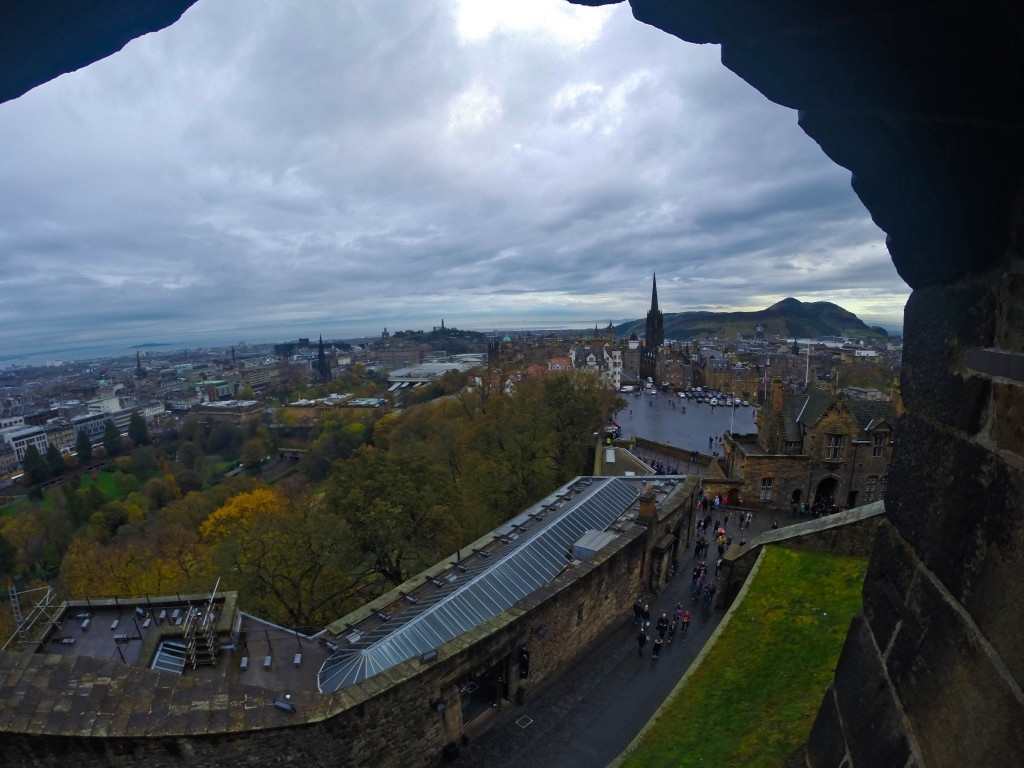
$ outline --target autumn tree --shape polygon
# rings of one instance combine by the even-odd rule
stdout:
[[[553,448],[551,456],[558,484],[564,483],[574,476],[588,471],[588,463],[594,444],[593,433],[600,430],[608,416],[614,397],[596,374],[581,371],[565,375],[548,376],[544,379],[542,416],[549,422],[553,435]]]
[[[258,437],[254,437],[245,441],[242,446],[239,458],[243,465],[250,467],[258,466],[267,455],[270,449],[266,441]]]
[[[280,491],[260,488],[233,497],[211,515],[200,528],[203,538],[213,549],[213,561],[229,582],[243,593],[247,604],[260,615],[288,626],[321,626],[343,614],[354,592],[365,580],[365,574],[358,569],[359,558],[352,548],[352,539],[343,520],[323,503],[322,497],[307,493],[288,495]]]
[[[396,457],[386,452],[365,447],[353,453],[348,460],[337,463],[327,486],[327,506],[338,513],[350,531],[359,551],[371,569],[395,586],[405,580],[409,569],[418,569],[432,563],[460,537],[452,512],[456,491],[438,467],[422,456]]]

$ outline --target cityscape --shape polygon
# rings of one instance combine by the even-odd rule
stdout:
[[[1024,313],[1019,13],[1006,3],[894,7],[675,3],[670,0],[396,0],[374,5],[345,0],[56,2],[6,8],[0,28],[0,318],[0,762],[11,767],[153,768],[275,765],[332,768],[749,766],[753,768],[1014,767],[1024,764],[1024,653],[1018,573],[1024,562]]]
[[[317,706],[315,696],[361,687],[396,665],[436,658],[443,644],[482,630],[475,621],[441,618],[477,614],[500,593],[505,610],[555,578],[574,578],[559,557],[540,566],[530,548],[560,547],[581,561],[611,547],[658,544],[639,576],[666,587],[707,524],[692,513],[714,498],[747,536],[808,522],[858,532],[879,515],[900,410],[901,339],[863,325],[866,338],[773,336],[760,319],[738,338],[667,339],[655,275],[642,335],[609,322],[592,330],[471,332],[441,322],[429,330],[383,331],[375,338],[325,340],[320,336],[216,349],[136,350],[134,356],[5,368],[0,433],[4,513],[0,528],[11,606],[2,612],[8,650],[36,648],[65,658],[149,668],[204,687],[255,686],[273,696],[272,707],[289,714]],[[479,735],[483,745],[500,743],[502,730],[493,713],[527,689],[506,684],[511,668],[523,679],[564,663],[528,643],[471,673],[457,656],[448,663],[459,684],[442,698],[445,728]],[[790,298],[761,315],[784,325],[809,322],[812,308]],[[726,545],[739,557],[747,540],[721,536],[715,576],[721,576]],[[721,617],[700,613],[691,637],[708,639]],[[460,450],[459,443],[489,448],[491,463]],[[371,480],[383,476],[408,491],[396,493]],[[443,748],[473,754],[473,745],[448,741]],[[858,322],[834,306],[816,313]],[[719,578],[723,601],[739,588]],[[591,529],[577,541],[576,515]],[[119,707],[144,706],[118,693]],[[211,578],[217,584],[205,598],[199,590]],[[847,536],[866,554],[860,533]],[[442,557],[457,550],[454,567]],[[661,520],[653,509],[674,510]]]

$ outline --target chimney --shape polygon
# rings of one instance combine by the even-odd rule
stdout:
[[[639,509],[638,522],[644,523],[648,523],[653,520],[655,512],[656,503],[655,502],[656,497],[651,484],[648,484],[646,488],[639,498]]]
[[[781,378],[772,378],[771,395],[771,404],[772,412],[776,414],[781,412],[783,404],[783,384]]]

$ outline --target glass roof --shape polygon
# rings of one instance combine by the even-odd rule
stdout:
[[[318,671],[318,686],[322,692],[334,692],[429,651],[506,610],[556,576],[569,562],[568,548],[588,530],[604,530],[631,506],[639,494],[638,485],[619,478],[589,478],[572,482],[549,500],[510,524],[500,528],[494,543],[455,563],[449,569],[427,580],[432,583],[430,592],[422,597],[407,595],[410,605],[390,616],[379,614],[382,621],[365,633],[356,628],[349,637],[350,645],[334,653]]]

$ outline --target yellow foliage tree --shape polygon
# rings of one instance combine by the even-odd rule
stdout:
[[[348,607],[357,587],[364,583],[367,575],[358,569],[359,559],[353,551],[344,521],[326,509],[320,497],[307,493],[290,496],[268,489],[258,489],[232,497],[199,527],[203,538],[212,547],[213,561],[221,570],[227,583],[243,592],[248,609],[273,621],[295,627],[321,626],[340,616]]]

